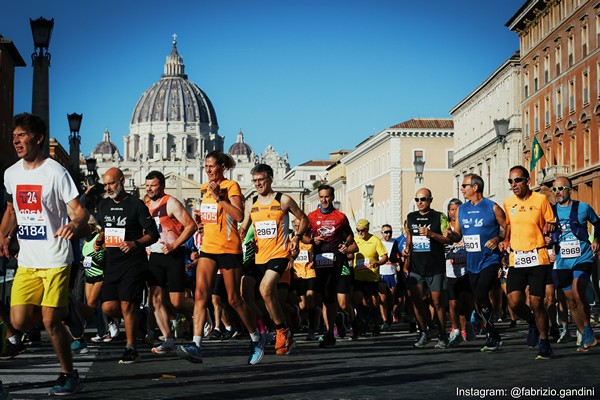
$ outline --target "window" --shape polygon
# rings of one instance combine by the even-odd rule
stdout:
[[[529,131],[529,110],[527,110],[525,111],[524,124],[525,136],[528,137],[529,137],[530,132]]]
[[[585,70],[582,75],[582,96],[583,104],[585,105],[589,104],[589,75],[587,70]]]
[[[588,52],[588,34],[587,25],[583,25],[581,29],[582,51],[582,57],[583,57],[587,56]]]
[[[569,67],[573,66],[574,62],[574,53],[573,55],[574,47],[574,38],[572,35],[568,37],[567,47],[568,61],[568,65]]]
[[[525,72],[524,75],[524,97],[527,98],[529,97],[529,76],[528,72]]]
[[[546,96],[544,102],[544,119],[545,127],[549,127],[551,122],[550,121],[550,116],[551,108],[550,97],[548,96]]]
[[[244,180],[244,175],[242,174],[238,174],[237,177],[236,181],[239,182],[243,182]]]
[[[447,169],[452,169],[453,161],[453,150],[448,150],[447,153]]]
[[[194,174],[188,174],[187,177],[188,179],[193,181],[194,179]]]
[[[418,161],[424,161],[424,151],[422,150],[414,150],[414,152],[413,161],[417,162]]]
[[[309,180],[313,181],[317,179],[316,176],[317,175],[310,175],[309,178]]]
[[[556,76],[560,75],[561,73],[561,61],[562,53],[560,45],[559,44],[556,48],[555,52],[556,68]]]
[[[568,93],[569,103],[569,113],[571,114],[575,112],[575,81],[574,79],[569,81]]]
[[[535,66],[534,64],[534,92],[537,92],[538,88],[538,75],[539,67],[537,63]]]
[[[534,129],[536,133],[539,132],[539,103],[536,103],[534,107]]]
[[[156,144],[155,147],[155,152],[156,154],[160,153],[160,144]]]
[[[562,90],[560,87],[556,89],[556,115],[557,121],[563,120],[562,119]]]
[[[547,54],[544,58],[544,84],[547,84],[549,81],[549,74],[550,56],[548,55]]]

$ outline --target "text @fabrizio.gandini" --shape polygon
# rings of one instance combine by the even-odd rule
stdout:
[[[456,397],[471,397],[484,399],[498,397],[509,397],[515,399],[539,398],[543,397],[564,399],[565,398],[577,397],[579,398],[584,397],[595,398],[595,387],[565,388],[559,389],[548,387],[517,386],[519,387],[505,388],[456,388]]]

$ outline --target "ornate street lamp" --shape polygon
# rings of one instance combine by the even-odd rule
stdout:
[[[79,133],[81,125],[82,119],[83,114],[72,113],[74,114],[67,114],[70,132],[69,138],[70,152],[70,166],[73,172],[80,173],[80,138]]]
[[[44,154],[49,155],[49,135],[50,131],[49,116],[49,69],[51,56],[48,49],[54,24],[54,19],[48,20],[42,17],[35,20],[30,19],[30,23],[34,44],[34,51],[32,54],[33,76],[32,95],[32,113],[40,117],[46,122],[47,130],[43,148]]]
[[[422,158],[417,158],[413,163],[415,169],[416,177],[418,184],[421,184],[423,179],[423,174],[424,170],[425,162]]]
[[[494,120],[493,122],[496,135],[496,136],[500,141],[502,143],[502,147],[505,148],[506,141],[506,137],[508,133],[509,126],[509,122],[511,122],[507,119],[502,119],[498,120]]]

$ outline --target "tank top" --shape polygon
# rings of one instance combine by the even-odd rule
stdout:
[[[155,208],[151,208],[152,201],[146,203],[151,216],[155,221],[160,238],[157,242],[150,246],[150,252],[162,253],[162,247],[163,243],[172,243],[176,241],[184,230],[183,226],[177,219],[169,217],[167,210],[167,205],[168,201],[172,196],[165,194],[160,200],[159,204]]]
[[[281,202],[282,194],[277,192],[274,199],[269,204],[261,204],[258,200],[258,196],[254,197],[251,209],[251,219],[253,223],[257,248],[255,259],[256,264],[266,264],[270,259],[285,258],[289,258],[290,254],[289,247],[289,214],[282,210]]]
[[[494,206],[496,203],[486,198],[484,198],[474,206],[471,202],[467,202],[459,206],[458,214],[463,240],[467,254],[467,270],[471,273],[479,273],[485,268],[493,265],[497,266],[501,264],[501,254],[498,249],[492,250],[485,246],[485,243],[491,239],[498,237],[500,228],[494,213]]]
[[[237,223],[231,216],[227,214],[219,203],[212,197],[212,193],[208,191],[208,182],[204,182],[201,187],[202,201],[200,207],[200,215],[204,228],[204,232],[202,248],[202,252],[212,254],[242,254],[241,241],[238,234]],[[220,197],[225,200],[229,200],[233,196],[242,196],[240,188],[237,182],[225,179],[220,184]]]

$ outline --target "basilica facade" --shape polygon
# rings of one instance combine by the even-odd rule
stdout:
[[[150,171],[157,170],[166,176],[166,192],[180,199],[188,209],[192,210],[200,198],[200,185],[207,180],[203,167],[205,155],[212,150],[224,151],[224,137],[220,135],[216,112],[208,96],[194,83],[188,79],[182,57],[178,53],[176,40],[174,38],[171,53],[166,57],[166,61],[161,79],[153,84],[141,95],[133,111],[128,135],[124,136],[124,151],[122,156],[117,147],[111,140],[109,130],[105,131],[102,140],[95,148],[90,157],[97,159],[97,171],[100,176],[110,167],[119,167],[125,175],[125,189],[139,194],[143,198],[145,177]],[[287,154],[280,156],[270,144],[263,153],[257,154],[245,141],[243,131],[237,134],[236,142],[229,148],[228,152],[236,162],[236,168],[226,172],[226,178],[238,181],[244,194],[253,190],[249,171],[258,163],[268,163],[275,171],[275,181],[282,180],[290,169]]]

